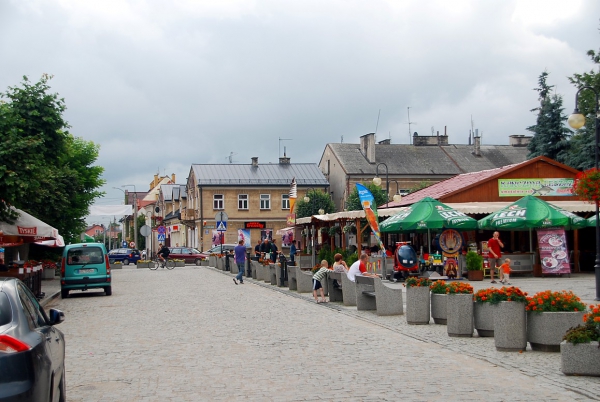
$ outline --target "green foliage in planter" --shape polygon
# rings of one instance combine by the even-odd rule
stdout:
[[[445,281],[441,280],[437,280],[432,283],[430,287],[431,293],[436,294],[446,294],[447,292],[447,285]]]
[[[472,251],[468,251],[466,255],[466,266],[468,271],[473,271],[482,270],[483,264],[483,257],[477,253]]]
[[[589,343],[593,341],[600,341],[600,333],[598,333],[592,328],[586,325],[579,325],[568,330],[568,331],[562,339],[568,342],[574,344],[585,343]]]

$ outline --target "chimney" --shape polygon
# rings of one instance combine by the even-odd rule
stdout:
[[[176,177],[175,173],[172,173],[171,178],[171,179],[174,185],[176,182]]]
[[[446,135],[418,136],[416,132],[413,138],[413,146],[441,146],[448,145],[448,136]]]
[[[285,149],[284,147],[284,156],[279,158],[279,164],[281,165],[285,164],[289,165],[290,163],[290,158],[286,156]]]
[[[254,167],[258,167],[258,157],[253,157],[251,158],[252,162],[252,166]]]
[[[527,147],[530,142],[532,138],[532,136],[519,135],[510,135],[509,138],[509,145],[515,147]]]
[[[476,135],[473,139],[474,144],[473,149],[473,155],[478,156],[478,157],[481,156],[480,147],[480,143],[481,137],[477,136]]]
[[[390,145],[391,143],[391,139],[384,139],[386,140],[379,141],[378,144],[381,145]]]
[[[375,133],[370,133],[360,137],[360,150],[365,157],[369,163],[375,163]]]

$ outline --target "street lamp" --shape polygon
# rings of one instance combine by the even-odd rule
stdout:
[[[376,176],[377,177],[373,178],[373,183],[378,186],[382,185],[381,184],[381,179],[379,176],[379,172],[378,170],[380,165],[382,165],[385,167],[386,181],[386,208],[388,207],[389,201],[389,185],[388,172],[388,168],[386,164],[384,163],[378,163],[376,167]]]
[[[579,129],[585,125],[585,118],[583,114],[581,114],[578,108],[578,98],[581,91],[585,89],[591,90],[595,95],[595,166],[597,170],[599,168],[600,136],[599,97],[598,92],[593,88],[589,86],[583,86],[576,92],[575,101],[575,108],[573,112],[568,118],[568,122],[571,127],[575,129]],[[599,202],[597,199],[595,202],[596,226],[596,257],[594,269],[595,269],[596,291],[596,301],[600,300],[600,227],[599,206]]]
[[[308,196],[309,190],[313,190],[313,194],[311,206],[311,214],[310,212],[311,218],[312,227],[311,232],[311,256],[312,266],[314,267],[316,264],[315,257],[316,259],[315,250],[315,226],[313,222],[312,221],[312,216],[314,212],[315,206],[315,194],[316,190],[314,188],[310,187],[308,188],[307,189],[306,194],[304,198],[304,202],[307,203],[311,201],[311,198]]]
[[[138,247],[137,224],[137,193],[135,185],[131,184],[127,184],[129,185],[123,185],[120,187],[133,187],[134,189],[134,222],[133,226],[134,232],[134,241],[136,249]]]
[[[122,226],[122,231],[121,233],[122,237],[121,241],[124,241],[125,239],[125,231],[124,233],[125,224],[123,223]],[[126,196],[126,191],[118,187],[113,187],[111,188],[116,189],[123,192],[125,198]],[[125,222],[125,218],[123,216],[123,221],[124,223]],[[117,238],[118,240],[118,236],[117,234]],[[117,244],[117,248],[119,247]]]
[[[393,197],[393,201],[396,202],[400,202],[402,198],[402,196],[399,192],[399,185],[397,180],[392,180],[392,182],[395,182],[396,186],[396,192]]]

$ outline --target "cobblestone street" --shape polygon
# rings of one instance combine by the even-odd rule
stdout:
[[[67,300],[56,299],[50,305],[64,310],[67,319],[60,326],[67,340],[67,393],[69,401],[167,401],[256,400],[296,401],[313,400],[428,400],[547,401],[600,400],[600,378],[566,377],[560,371],[560,354],[535,352],[515,353],[496,352],[493,338],[450,338],[442,325],[408,326],[404,316],[382,317],[335,303],[316,305],[309,294],[300,294],[251,280],[235,287],[231,275],[211,268],[187,266],[170,271],[127,268],[114,271],[113,296],[105,297],[102,293],[76,292]],[[592,289],[594,283],[584,280],[579,286]],[[530,279],[513,281],[518,287]]]

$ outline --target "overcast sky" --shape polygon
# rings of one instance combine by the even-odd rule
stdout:
[[[292,162],[318,163],[326,142],[358,143],[361,135],[377,130],[377,141],[390,138],[393,143],[409,143],[407,110],[410,106],[411,131],[424,135],[447,128],[450,143],[467,144],[472,115],[475,127],[483,134],[483,144],[507,144],[509,134],[527,134],[526,127],[535,123],[535,114],[529,111],[538,105],[535,89],[540,72],[549,71],[549,81],[564,98],[566,113],[572,112],[575,92],[566,77],[594,68],[585,51],[600,48],[600,1],[594,0],[367,0],[173,0],[169,1],[135,0],[0,0],[0,91],[20,83],[24,74],[37,81],[43,73],[53,74],[52,90],[65,98],[71,133],[101,145],[98,164],[104,167],[107,196],[97,204],[120,204],[123,193],[112,188],[135,183],[137,191],[147,191],[153,174],[176,174],[178,183],[184,184],[192,163],[228,163],[231,154],[234,163],[250,163],[252,157],[259,156],[259,163],[277,162],[285,147]]]

